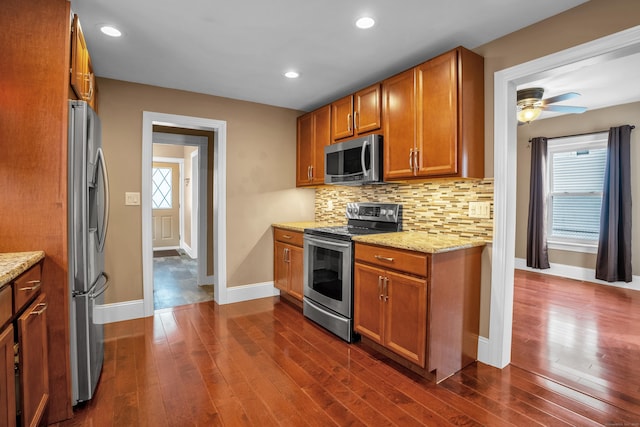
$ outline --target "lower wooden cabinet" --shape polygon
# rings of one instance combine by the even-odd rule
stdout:
[[[13,309],[10,321],[0,332],[0,426],[35,426],[48,424],[46,416],[49,400],[49,383],[47,329],[47,299],[45,294],[40,291],[41,270],[42,264],[38,263],[10,283],[4,286],[0,293],[6,296],[6,290],[12,290]]]
[[[39,425],[46,412],[49,396],[48,360],[47,341],[47,309],[46,294],[41,294],[25,311],[17,320],[19,353],[18,354],[18,361],[21,396],[20,402],[22,426],[34,426]]]
[[[0,333],[0,425],[12,427],[16,425],[16,406],[15,385],[14,362],[14,333],[13,326],[9,325],[4,331]]]
[[[476,359],[479,328],[479,312],[481,247],[467,248],[445,252],[429,254],[386,247],[355,243],[354,283],[354,329],[367,341],[387,351],[389,356],[416,372],[440,382]]]
[[[274,228],[274,279],[275,287],[293,297],[297,300],[302,301],[303,295],[303,236],[301,232],[292,231],[283,229]]]
[[[425,350],[427,310],[426,305],[427,284],[425,279],[401,274],[360,263],[355,263],[354,273],[355,283],[354,299],[355,309],[355,328],[359,333],[388,348],[399,355],[421,367],[425,367]]]

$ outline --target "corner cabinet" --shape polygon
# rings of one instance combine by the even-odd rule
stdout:
[[[274,228],[274,281],[275,287],[301,302],[303,297],[303,233],[279,228]]]
[[[372,345],[393,359],[425,377],[433,378],[439,382],[476,360],[479,328],[480,278],[481,247],[468,248],[439,253],[429,254],[380,246],[356,243],[355,248],[354,281],[354,328],[362,337],[364,343]]]
[[[459,47],[384,81],[382,86],[384,129],[384,180],[401,180],[437,177],[484,177],[484,63],[483,58],[465,48]]]
[[[333,142],[346,138],[354,136],[360,136],[381,129],[382,124],[381,85],[379,83],[363,89],[352,95],[347,96],[336,101],[331,104],[331,138]]]
[[[331,107],[328,105],[321,108],[301,116],[297,120],[297,150],[296,183],[296,187],[313,186],[324,184],[324,147],[330,144],[330,135]]]

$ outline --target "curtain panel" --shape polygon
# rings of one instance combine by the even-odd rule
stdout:
[[[527,266],[533,268],[542,269],[546,269],[550,268],[548,257],[547,238],[547,202],[546,204],[548,186],[547,169],[547,137],[538,137],[531,140],[531,161],[530,184],[530,192],[527,233]]]
[[[628,125],[617,127],[612,127],[609,132],[601,214],[598,250],[596,261],[596,278],[602,280],[610,282],[619,281],[632,282],[631,261],[631,230],[632,220],[631,215],[630,144],[630,135],[633,127]]]

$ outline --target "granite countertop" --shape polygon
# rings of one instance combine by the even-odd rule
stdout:
[[[0,253],[0,287],[10,282],[24,272],[37,263],[45,257],[44,251],[33,251],[29,252]]]
[[[426,253],[438,253],[479,246],[483,246],[487,243],[484,239],[469,237],[463,237],[452,235],[435,235],[420,231],[406,231],[400,232],[368,235],[354,237],[353,240],[357,242],[377,245]]]
[[[298,222],[276,223],[272,224],[272,227],[276,227],[293,231],[303,232],[307,228],[314,228],[327,226],[336,224],[331,224],[327,222],[304,221],[302,222]]]

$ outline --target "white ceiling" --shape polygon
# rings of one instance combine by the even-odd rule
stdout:
[[[231,1],[208,0],[71,0],[72,11],[79,15],[97,76],[244,100],[308,111],[462,44],[471,49],[585,2],[581,0],[534,1],[528,0],[319,0],[239,0]],[[547,89],[546,97],[568,90],[584,92],[577,102],[584,106],[588,100],[587,91],[573,84],[576,80],[567,75],[562,83],[537,82]],[[353,25],[356,18],[366,14],[374,17],[378,23],[371,30],[359,30]],[[99,27],[104,24],[116,25],[125,35],[118,40],[100,34]],[[291,69],[298,71],[301,77],[293,81],[283,77],[283,73]],[[599,82],[594,76],[589,83]]]

